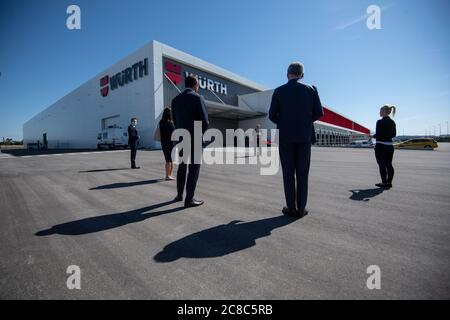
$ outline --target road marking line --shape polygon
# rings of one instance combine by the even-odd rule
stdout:
[[[129,150],[114,150],[112,151],[102,151],[82,152],[78,152],[80,153],[74,152],[69,153],[49,154],[34,155],[20,156],[15,156],[8,154],[0,154],[0,159],[4,159],[23,158],[44,157],[57,156],[66,156],[87,155],[99,154],[114,153],[120,153],[129,152]]]

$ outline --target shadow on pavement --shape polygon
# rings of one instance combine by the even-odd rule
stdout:
[[[372,198],[377,196],[382,193],[383,193],[384,189],[385,188],[374,188],[370,189],[364,189],[348,190],[353,193],[350,197],[351,200],[360,201],[369,201],[371,197]]]
[[[126,168],[120,168],[104,169],[96,169],[83,171],[79,171],[79,173],[89,173],[104,172],[113,171],[128,170],[132,170],[128,167]]]
[[[255,245],[257,239],[269,236],[272,230],[285,226],[297,220],[284,215],[250,222],[234,221],[192,234],[168,244],[162,251],[155,255],[153,259],[158,262],[173,262],[182,257],[189,258],[209,258],[222,256],[249,248]]]
[[[90,188],[89,190],[98,190],[111,189],[124,188],[143,185],[152,184],[160,182],[165,181],[165,179],[156,179],[152,180],[149,180],[132,182],[120,183],[114,183],[106,185],[99,186],[94,188]]]
[[[63,235],[80,235],[93,233],[113,229],[129,224],[143,221],[150,218],[179,211],[184,209],[184,206],[155,212],[151,212],[151,211],[174,203],[174,200],[165,202],[138,209],[125,212],[99,216],[86,218],[65,223],[53,226],[49,229],[43,230],[34,234],[37,236],[47,236],[56,234]]]
[[[6,150],[2,149],[1,151],[2,153],[9,154],[16,157],[28,156],[37,155],[49,155],[54,154],[75,153],[88,152],[99,151],[96,149],[43,149],[39,150],[31,149],[18,149]]]

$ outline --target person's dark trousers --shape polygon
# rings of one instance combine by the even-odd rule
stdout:
[[[260,137],[258,134],[256,138],[256,143],[255,152],[258,156],[261,150],[260,147]]]
[[[193,199],[200,171],[200,164],[189,164],[181,163],[178,168],[177,175],[177,192],[179,197],[182,197],[184,190],[186,184],[186,195],[185,202],[188,203],[192,201]],[[187,181],[186,183],[186,174],[188,168]]]
[[[308,182],[311,154],[311,143],[284,143],[280,142],[279,147],[280,160],[282,168],[285,195],[287,207],[293,209],[297,208],[300,212],[306,208],[308,193]]]
[[[136,163],[135,159],[136,161],[137,148],[137,144],[132,144],[131,146],[130,144],[131,151],[130,155],[131,165],[132,168],[136,167]]]
[[[381,177],[382,183],[392,183],[394,175],[394,169],[392,165],[393,156],[394,152],[394,147],[389,145],[385,145],[377,143],[375,147],[375,154],[377,162],[379,166],[380,175]]]

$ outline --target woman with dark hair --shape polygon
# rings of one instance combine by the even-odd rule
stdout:
[[[382,119],[378,120],[376,126],[376,134],[372,137],[376,139],[375,152],[376,159],[378,164],[381,178],[381,183],[377,183],[376,186],[388,189],[392,187],[392,182],[394,175],[394,170],[392,163],[394,152],[393,139],[396,135],[396,123],[390,118],[389,114],[395,115],[396,107],[389,105],[384,105],[380,110],[380,116]]]
[[[175,128],[172,118],[172,113],[170,107],[166,107],[163,112],[163,116],[159,123],[160,134],[161,138],[161,143],[166,163],[165,167],[166,175],[166,180],[176,180],[172,175],[173,171],[173,164],[171,155],[174,143],[171,139],[172,134]]]

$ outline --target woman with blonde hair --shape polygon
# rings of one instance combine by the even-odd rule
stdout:
[[[394,175],[394,169],[392,165],[393,156],[394,152],[393,139],[396,135],[396,123],[390,118],[390,114],[395,115],[396,110],[395,106],[385,104],[380,110],[380,116],[382,119],[378,120],[376,126],[376,134],[372,137],[376,139],[375,152],[376,159],[378,164],[381,178],[381,183],[377,183],[376,186],[388,189],[392,187],[392,182]]]

